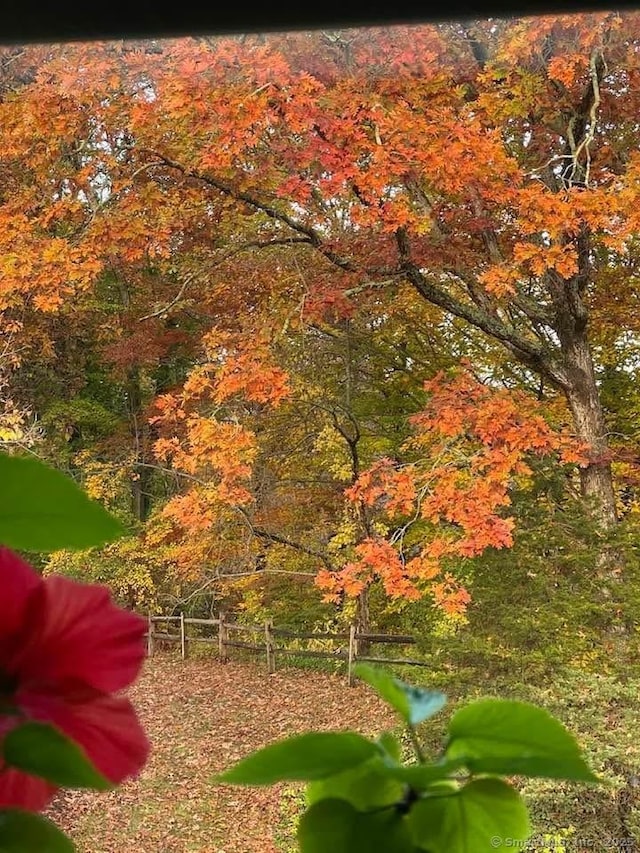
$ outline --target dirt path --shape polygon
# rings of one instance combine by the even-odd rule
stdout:
[[[170,656],[158,656],[148,662],[146,670],[131,694],[154,747],[152,757],[140,778],[105,796],[87,792],[65,792],[54,804],[49,813],[74,839],[80,853],[256,853],[278,853],[291,848],[294,787],[249,789],[214,785],[210,778],[251,751],[281,737],[309,729],[352,728],[370,736],[395,725],[394,717],[365,686],[346,689],[344,679],[307,671],[288,670],[269,676],[258,666],[235,663],[223,665],[211,660],[182,662]]]

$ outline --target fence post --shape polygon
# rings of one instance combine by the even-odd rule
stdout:
[[[349,634],[348,664],[347,678],[349,687],[352,687],[354,683],[353,676],[353,665],[355,657],[355,651],[356,641],[355,637],[356,633],[356,625],[350,625]]]
[[[221,611],[219,614],[219,632],[218,637],[219,657],[222,662],[227,662],[228,659],[226,643],[227,637],[227,631],[225,623],[225,613]]]
[[[150,657],[153,655],[154,649],[154,639],[153,637],[154,625],[151,613],[149,611],[148,618],[147,643],[147,656]]]
[[[181,657],[183,661],[186,657],[187,653],[186,639],[185,628],[184,613],[185,612],[181,611],[180,616],[180,629],[181,651]]]
[[[275,651],[272,630],[273,624],[271,619],[269,619],[264,622],[267,668],[268,673],[271,674],[275,672]]]

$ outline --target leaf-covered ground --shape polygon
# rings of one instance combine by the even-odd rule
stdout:
[[[370,736],[395,725],[393,714],[365,686],[345,687],[345,678],[290,668],[269,677],[261,664],[219,663],[214,660],[180,661],[169,655],[159,655],[148,661],[144,673],[130,693],[153,744],[153,755],[140,778],[107,795],[81,791],[61,793],[50,809],[50,816],[75,839],[79,853],[274,853],[290,849],[296,809],[295,786],[253,789],[215,785],[211,777],[248,753],[276,739],[309,729],[352,728]]]

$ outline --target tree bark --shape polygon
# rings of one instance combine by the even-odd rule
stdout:
[[[618,519],[611,461],[604,415],[588,339],[585,333],[572,339],[569,345],[563,346],[565,361],[569,383],[565,392],[573,418],[577,438],[589,446],[589,464],[580,470],[582,495],[588,508],[602,533],[606,535],[616,526]],[[602,592],[607,599],[612,594],[607,583],[620,581],[623,576],[625,560],[622,551],[614,545],[603,544],[596,560],[596,570],[604,582]],[[615,634],[626,634],[627,626],[616,618],[612,630]]]
[[[125,390],[126,391],[129,414],[130,433],[132,438],[135,456],[134,470],[135,478],[131,483],[131,506],[134,517],[141,522],[145,522],[149,514],[150,504],[148,489],[150,474],[150,469],[145,465],[146,459],[146,437],[147,425],[142,414],[143,406],[139,367],[132,367],[128,372]]]
[[[586,337],[576,339],[565,350],[566,363],[570,384],[566,392],[567,400],[573,417],[577,438],[589,446],[590,463],[580,471],[582,494],[602,529],[607,530],[614,527],[618,521],[610,455],[605,421],[590,350]]]

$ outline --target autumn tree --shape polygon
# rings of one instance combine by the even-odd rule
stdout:
[[[467,335],[481,378],[495,377],[498,348],[504,351],[516,385],[535,387],[540,399],[563,397],[588,458],[580,471],[583,495],[605,530],[617,517],[606,423],[598,379],[604,341],[617,341],[617,318],[624,317],[626,335],[636,328],[637,159],[633,146],[637,116],[638,13],[599,14],[332,32],[26,50],[7,66],[2,112],[2,323],[15,323],[26,309],[35,317],[58,315],[69,305],[91,304],[101,289],[111,292],[97,326],[105,340],[104,357],[119,374],[129,403],[129,431],[139,478],[154,463],[200,481],[199,521],[260,507],[251,478],[263,470],[265,407],[291,396],[296,339],[309,342],[320,319],[345,344],[344,325],[356,314],[368,317],[368,334],[374,339],[397,303],[411,291],[416,334],[426,334],[431,323],[456,331],[454,353],[468,355],[460,341]],[[341,435],[354,484],[377,455],[369,446],[365,467],[352,453],[363,413],[329,406],[321,417]],[[142,420],[147,398],[159,394],[153,424]],[[404,369],[421,386],[414,353],[405,352]],[[139,520],[150,509],[133,489]],[[392,461],[402,465],[402,441],[397,441]],[[326,375],[319,384],[318,399],[331,390]],[[187,366],[174,355],[183,343]],[[155,438],[156,459],[149,461],[148,448]],[[400,337],[392,358],[402,358]],[[384,388],[384,369],[375,382]]]
[[[320,256],[306,282],[310,299],[350,300],[368,288],[383,288],[391,295],[398,282],[408,280],[422,298],[500,342],[514,358],[566,397],[578,437],[591,446],[591,460],[582,473],[583,490],[606,527],[616,519],[609,453],[588,328],[589,314],[603,298],[601,284],[623,256],[633,253],[636,211],[635,159],[626,142],[635,124],[635,92],[637,15],[610,14],[511,21],[207,42],[170,47],[146,67],[155,94],[132,108],[133,161],[163,184],[198,186],[221,202],[234,202],[261,217],[270,240],[286,241],[295,252]]]
[[[415,301],[415,295],[407,288],[382,323],[377,311],[362,309],[348,318],[326,312],[300,328],[298,322],[271,343],[271,351],[287,374],[270,367],[255,335],[250,352],[234,352],[228,339],[223,343],[220,333],[208,336],[207,359],[202,359],[180,391],[159,397],[154,423],[161,436],[155,446],[158,456],[185,473],[184,490],[167,503],[162,513],[181,531],[181,554],[184,567],[195,560],[201,570],[204,549],[217,554],[215,572],[237,574],[252,569],[280,572],[289,566],[315,573],[320,568],[334,576],[360,543],[380,532],[377,510],[362,503],[345,501],[344,493],[381,454],[400,459],[409,427],[407,417],[425,401],[421,378],[451,358],[443,345],[440,357],[434,356],[434,343],[442,344],[447,335],[438,312]],[[357,622],[368,628],[368,583],[358,590]],[[224,465],[238,459],[241,437],[251,466],[229,468]],[[431,327],[424,333],[414,323],[417,313],[431,314]],[[245,556],[228,551],[229,538],[237,544],[245,541]],[[229,487],[241,480],[244,488],[229,495]],[[201,440],[203,422],[212,443]],[[240,422],[246,432],[228,426]]]

